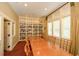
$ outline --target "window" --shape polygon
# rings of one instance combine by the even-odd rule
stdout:
[[[60,20],[56,20],[54,21],[53,22],[53,36],[55,37],[59,37],[60,39]]]
[[[66,39],[70,39],[70,25],[71,21],[70,20],[70,16],[66,16],[68,17],[64,17],[62,20],[62,25],[61,23],[62,27],[62,38]]]
[[[52,36],[52,22],[49,22],[48,25],[48,35],[51,36]]]

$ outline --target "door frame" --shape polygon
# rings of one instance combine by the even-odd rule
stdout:
[[[4,56],[4,19],[7,19],[8,20],[14,22],[15,24],[16,25],[16,22],[4,13],[0,11],[0,15],[2,17],[3,20],[1,22],[2,23],[2,31],[1,32],[2,32],[2,38],[3,39],[1,43],[3,44],[1,45],[3,47],[2,49],[2,52],[0,55]],[[12,50],[14,46],[12,47]],[[16,27],[16,26],[15,26]],[[16,30],[15,31],[16,31]],[[16,33],[15,33],[16,34]],[[13,45],[13,44],[12,45]]]
[[[0,54],[2,57],[4,54],[4,17],[0,15],[1,19],[1,29],[0,33],[1,31],[1,35],[0,46],[1,44],[0,49],[1,49]]]

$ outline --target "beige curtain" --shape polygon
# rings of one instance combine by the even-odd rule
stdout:
[[[65,17],[70,16],[71,17],[71,12],[70,12],[71,11],[70,3],[68,3],[61,8],[60,10],[61,19],[60,20],[61,20],[61,48],[62,48],[67,51],[70,52],[70,46],[71,46],[71,38],[70,39],[67,39],[65,40],[65,38],[62,38],[63,35],[63,31],[64,31],[63,25],[65,24],[63,22],[64,22],[64,19]],[[70,37],[71,37],[71,36]]]
[[[69,3],[68,3],[61,8],[56,11],[49,16],[48,17],[48,22],[52,22],[56,20],[61,20],[59,21],[63,22],[63,18],[67,16],[70,16],[71,18],[71,26],[70,37],[70,41],[66,41],[61,37],[60,43],[62,49],[64,47],[65,46],[63,45],[68,46],[64,44],[67,42],[67,43],[71,41],[70,45],[71,43],[71,46],[69,46],[69,52],[70,52],[74,55],[79,55],[79,35],[78,37],[79,33],[79,19],[78,21],[79,17],[79,3],[78,2],[72,3],[73,2]],[[60,31],[61,29],[60,33],[61,31],[60,36],[61,36],[62,36],[63,28],[62,29],[62,24],[60,24],[61,26],[59,27],[61,27]],[[66,49],[67,49],[67,48],[66,47]]]
[[[79,2],[77,2],[75,3],[75,7],[76,11],[75,9],[76,15],[77,25],[76,29],[77,27],[76,32],[76,55],[78,55],[79,57]]]
[[[57,44],[58,44],[63,48],[65,45],[65,40],[61,37],[62,35],[62,31],[63,31],[61,22],[63,22],[63,18],[67,16],[71,16],[71,11],[70,13],[71,10],[70,3],[68,3],[61,8],[56,11],[49,16],[48,15],[48,20],[49,20],[53,22],[57,20],[60,20],[60,26],[61,24],[60,29],[60,37],[62,38],[55,38],[56,45]],[[66,47],[65,49],[67,49]],[[59,40],[60,39],[62,40]],[[67,45],[66,44],[66,46],[67,46]]]
[[[74,6],[71,7],[71,11],[72,21],[72,35],[71,33],[72,39],[71,37],[72,41],[71,52],[72,53],[75,55],[79,55],[79,35],[78,37],[79,33],[79,3],[77,1],[76,3],[75,1]]]

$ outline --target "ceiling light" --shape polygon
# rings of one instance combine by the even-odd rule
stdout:
[[[47,8],[44,8],[44,10],[47,10]]]
[[[27,4],[25,2],[24,6],[27,7]]]

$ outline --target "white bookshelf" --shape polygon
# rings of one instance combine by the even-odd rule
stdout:
[[[19,17],[19,21],[20,25],[19,28],[20,26],[19,34],[20,32],[20,40],[24,40],[29,37],[34,36],[38,36],[42,37],[43,35],[44,29],[43,31],[44,27],[42,22],[40,22],[39,18],[35,18],[25,17]]]
[[[19,31],[20,35],[20,40],[25,40],[26,38],[26,22],[25,18],[20,18],[19,21],[20,26],[18,27],[20,27]]]
[[[20,40],[24,40],[29,37],[36,36],[42,37],[43,35],[43,25],[41,24],[29,24],[31,23],[27,24],[23,22],[21,22],[20,25]]]
[[[41,24],[27,24],[27,29],[26,27],[27,32],[25,33],[27,33],[27,37],[32,36],[42,36],[43,32],[43,25]]]

